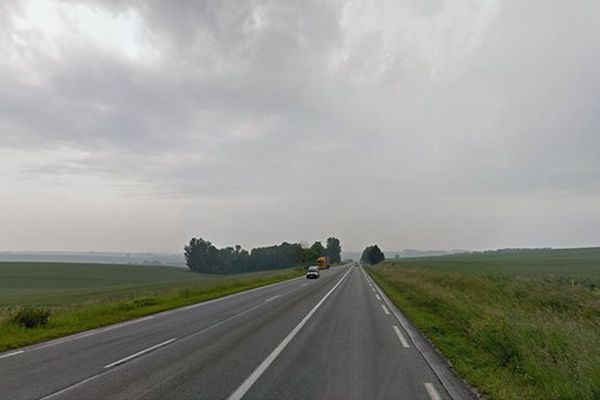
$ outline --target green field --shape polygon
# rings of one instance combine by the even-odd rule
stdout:
[[[226,276],[191,273],[187,269],[171,267],[97,264],[0,262],[0,351],[25,345],[177,307],[226,295],[232,293],[299,276],[302,272],[292,269],[276,270]],[[13,317],[19,310],[32,307],[42,307],[50,310],[51,314],[48,324],[42,327],[26,328],[12,322]]]
[[[458,372],[489,399],[600,399],[600,248],[582,249],[509,251],[394,260],[367,269],[392,300],[425,334],[452,363]]]

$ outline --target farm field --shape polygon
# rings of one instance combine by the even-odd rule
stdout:
[[[600,289],[600,248],[583,249],[508,251],[388,261],[367,269],[390,298],[437,347],[451,362],[459,373],[489,399],[600,399]]]
[[[151,266],[63,263],[42,263],[0,262],[0,351],[33,343],[185,305],[218,297],[259,286],[299,276],[301,273],[293,269],[275,270],[225,276],[193,273],[183,268]],[[14,317],[21,309],[45,309],[51,313],[47,325],[34,328],[26,328],[13,322]]]

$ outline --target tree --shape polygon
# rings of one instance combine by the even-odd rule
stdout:
[[[368,246],[363,252],[361,257],[361,261],[371,264],[376,264],[385,260],[385,257],[383,253],[376,244],[372,246]]]
[[[325,253],[325,249],[320,241],[316,241],[311,247],[311,249],[314,253],[316,255],[315,258],[318,257],[323,256]]]
[[[184,256],[186,260],[186,263],[190,270],[194,272],[202,272],[207,271],[208,267],[210,248],[214,246],[208,241],[206,241],[201,238],[192,238],[187,246],[184,247]]]
[[[258,248],[254,248],[249,252],[239,245],[218,249],[210,242],[201,238],[192,238],[184,248],[184,254],[187,266],[194,272],[223,274],[291,267],[296,265],[314,263],[317,257],[325,255],[326,251],[332,251],[340,245],[336,238],[332,243],[328,238],[328,249],[324,248],[321,242],[316,242],[309,248],[303,248],[301,244],[285,242],[279,245]]]
[[[325,251],[325,255],[329,257],[330,263],[335,264],[341,262],[341,247],[339,239],[333,237],[327,238],[327,243]]]

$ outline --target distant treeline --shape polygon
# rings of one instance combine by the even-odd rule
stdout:
[[[255,248],[250,251],[245,250],[240,245],[218,249],[209,241],[199,238],[192,238],[184,248],[184,254],[187,266],[194,272],[213,273],[222,274],[246,272],[271,269],[286,268],[298,265],[305,265],[314,264],[317,258],[321,256],[328,256],[332,264],[341,262],[341,247],[339,239],[332,237],[327,239],[326,246],[323,246],[321,242],[315,242],[311,247],[304,247],[298,243],[287,243],[266,247]]]

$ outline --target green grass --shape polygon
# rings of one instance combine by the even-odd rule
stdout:
[[[294,269],[277,270],[226,276],[191,273],[183,268],[92,264],[48,263],[7,263],[0,263],[0,351],[6,350],[166,310],[226,295],[299,276],[301,272]],[[13,323],[12,318],[24,307],[47,307],[51,313],[48,325],[34,328],[26,328]]]
[[[490,399],[600,399],[600,290],[596,287],[600,277],[600,249],[572,249],[566,250],[540,250],[406,259],[395,262],[387,262],[367,269],[373,277],[395,303],[449,359],[460,374]]]

